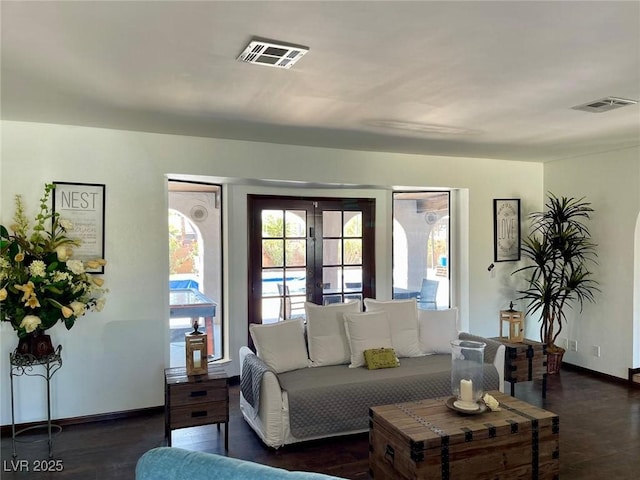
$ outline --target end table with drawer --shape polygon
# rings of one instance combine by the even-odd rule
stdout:
[[[171,438],[172,430],[189,427],[214,424],[220,429],[220,424],[224,424],[224,438],[225,450],[228,450],[229,395],[228,380],[227,375],[221,367],[209,366],[208,374],[187,376],[185,367],[179,367],[165,369],[165,434],[168,446],[171,446]]]

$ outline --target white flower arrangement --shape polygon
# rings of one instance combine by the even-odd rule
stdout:
[[[64,322],[67,329],[71,329],[77,319],[89,311],[102,311],[107,291],[102,278],[91,275],[85,269],[98,267],[107,264],[103,258],[85,262],[73,258],[73,247],[81,245],[79,241],[69,238],[66,234],[74,228],[71,223],[49,210],[48,201],[51,193],[56,187],[52,184],[46,184],[43,196],[40,200],[40,210],[32,229],[25,215],[21,195],[15,195],[16,210],[10,230],[0,224],[0,321],[10,321],[19,338],[38,330],[43,331],[52,327],[59,321]]]

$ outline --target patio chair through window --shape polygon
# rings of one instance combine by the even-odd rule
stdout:
[[[434,280],[423,278],[421,289],[418,300],[418,308],[428,310],[433,309],[433,310],[437,309],[437,292],[439,284],[438,280]]]
[[[285,287],[280,282],[277,285],[279,295],[281,296],[279,318],[282,320],[304,317],[305,313],[304,305],[307,297],[304,295],[291,297],[288,285]]]

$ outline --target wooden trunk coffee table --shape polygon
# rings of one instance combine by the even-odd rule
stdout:
[[[495,391],[489,393],[500,402],[502,411],[493,412],[488,410],[480,414],[461,414],[445,406],[447,398],[443,398],[374,407],[370,408],[370,473],[374,480],[454,479],[471,480],[557,479],[559,474],[559,416],[502,393]]]

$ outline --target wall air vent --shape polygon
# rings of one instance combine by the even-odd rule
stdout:
[[[238,61],[272,67],[289,69],[309,51],[308,47],[290,45],[268,42],[257,40],[252,40],[244,50],[237,58]]]
[[[208,216],[208,211],[204,206],[200,205],[196,205],[191,208],[190,213],[191,218],[195,221],[200,222],[205,221]]]
[[[638,103],[637,101],[633,100],[616,97],[606,97],[601,99],[584,104],[572,107],[572,109],[596,113],[600,113],[623,107],[629,105],[633,105]]]

